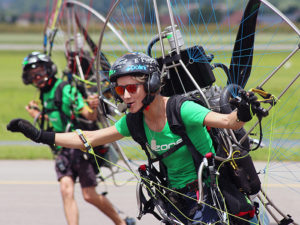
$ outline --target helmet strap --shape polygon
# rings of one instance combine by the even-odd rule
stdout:
[[[156,95],[155,94],[153,95],[149,93],[147,93],[147,94],[143,100],[142,101],[143,105],[141,109],[140,108],[139,112],[143,112],[153,101],[154,100]]]
[[[50,86],[52,84],[53,80],[53,78],[49,78],[47,82],[47,85]]]
[[[57,79],[54,77],[50,78],[49,78],[45,86],[45,87],[42,88],[41,91],[46,92],[48,92],[54,85]]]

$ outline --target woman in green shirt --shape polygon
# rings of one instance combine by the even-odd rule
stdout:
[[[118,97],[126,104],[130,114],[142,113],[146,136],[152,151],[158,155],[164,153],[172,146],[182,141],[180,137],[171,132],[168,123],[166,113],[167,103],[169,98],[160,95],[161,79],[160,74],[156,60],[142,53],[128,53],[119,58],[112,66],[110,73],[110,80]],[[250,111],[251,104],[257,104],[256,97],[250,94],[248,99],[242,101],[237,110],[229,114],[222,114],[211,111],[191,101],[184,102],[180,110],[181,116],[188,135],[192,142],[199,152],[203,155],[209,152],[214,152],[211,138],[206,130],[205,126],[220,128],[234,129],[238,129],[242,128],[244,124],[252,118]],[[26,136],[37,142],[60,145],[65,147],[85,149],[89,144],[93,146],[101,145],[119,140],[126,136],[131,136],[126,120],[127,114],[114,125],[110,127],[96,131],[83,131],[84,135],[88,143],[83,143],[81,138],[75,132],[67,133],[47,133],[42,131],[38,131],[25,121],[21,119],[13,120],[8,126],[8,130],[22,132]],[[169,187],[184,192],[183,194],[196,198],[197,189],[185,187],[194,187],[192,185],[197,178],[196,172],[192,157],[185,145],[174,153],[163,159],[163,163],[167,167],[169,183]],[[187,200],[184,207],[180,210],[187,216],[184,217],[174,209],[170,209],[178,218],[184,224],[188,224],[194,220],[193,224],[214,223],[219,220],[215,209],[205,205],[201,209],[196,207],[197,203],[193,200]],[[204,200],[211,205],[211,198],[207,192]]]

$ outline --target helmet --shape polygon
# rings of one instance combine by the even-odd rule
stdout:
[[[161,84],[160,79],[160,75],[159,66],[156,60],[143,53],[137,52],[128,53],[118,58],[112,66],[109,73],[109,78],[111,82],[115,82],[120,77],[129,75],[134,76],[144,75],[148,75],[148,78],[144,85],[146,93],[156,93],[159,89]]]
[[[29,75],[29,73],[28,73],[30,69],[35,68],[41,65],[43,65],[46,67],[47,71],[48,79],[54,76],[57,72],[57,68],[55,64],[52,61],[49,56],[46,55],[39,52],[33,52],[24,58],[24,59],[22,63],[23,67],[22,79],[24,84],[30,84],[32,83],[32,79]]]

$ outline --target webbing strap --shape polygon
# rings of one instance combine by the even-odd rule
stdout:
[[[167,157],[176,151],[181,147],[185,145],[185,144],[183,141],[179,143],[174,146],[164,153],[158,156],[154,159],[151,160],[154,162],[158,161],[162,160],[162,159]]]
[[[182,137],[183,141],[187,146],[187,147],[191,154],[194,162],[196,171],[197,171],[202,161],[203,157],[197,150],[188,136],[182,119],[181,116],[180,110],[183,103],[188,100],[193,101],[197,100],[193,98],[189,98],[179,95],[175,95],[171,97],[170,97],[167,103],[167,107],[166,111],[168,123],[170,128],[173,133],[178,135]],[[175,110],[174,108],[175,105]]]
[[[55,94],[54,102],[56,107],[60,114],[61,120],[64,125],[65,126],[66,126],[68,122],[68,118],[62,110],[62,102],[63,88],[69,83],[65,81],[62,82],[58,85],[56,89]]]
[[[129,131],[132,137],[136,142],[140,144],[141,147],[145,152],[147,156],[149,164],[162,160],[162,159],[167,157],[176,151],[181,147],[187,143],[183,141],[175,145],[167,151],[161,155],[156,155],[156,158],[151,158],[148,148],[147,149],[148,144],[146,135],[144,129],[143,119],[143,115],[142,112],[132,114],[132,113],[127,114],[126,120]]]

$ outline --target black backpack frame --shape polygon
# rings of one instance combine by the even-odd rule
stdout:
[[[204,106],[203,101],[196,96],[185,97],[180,95],[173,95],[168,100],[166,109],[167,119],[171,131],[181,137],[183,141],[173,147],[163,154],[153,159],[151,156],[149,151],[150,147],[148,143],[144,129],[142,112],[127,114],[126,120],[128,128],[132,137],[141,147],[146,153],[148,161],[147,174],[148,174],[147,179],[151,179],[151,176],[158,180],[161,185],[167,186],[168,182],[166,168],[160,160],[168,156],[185,144],[192,156],[196,171],[197,171],[200,165],[203,160],[203,156],[195,148],[188,136],[180,114],[180,110],[183,103],[188,100],[193,101]],[[239,168],[237,171],[228,162],[221,166],[218,183],[225,200],[227,209],[230,214],[240,216],[244,219],[250,219],[249,214],[255,210],[253,206],[247,202],[245,195],[257,193],[260,189],[260,182],[251,158],[248,153],[241,149],[241,154],[238,155],[235,161]],[[159,200],[154,201],[153,199],[146,201],[142,193],[140,193],[140,199],[141,203],[140,210],[140,215],[151,213],[157,218],[158,214],[154,212],[154,205],[159,204],[162,208],[166,203],[161,195],[155,196]],[[223,149],[221,139],[219,136],[220,130],[212,127],[209,131],[217,156],[219,153],[223,158],[226,155]],[[230,216],[231,224],[249,224],[249,222],[240,220],[233,216]],[[240,138],[245,134],[244,130],[242,129],[234,133]],[[159,161],[160,173],[152,163]],[[145,176],[145,172],[139,171],[142,178]],[[244,142],[243,146],[249,149],[248,143]],[[219,166],[221,163],[217,163],[215,167]],[[204,175],[207,175],[207,170]]]

